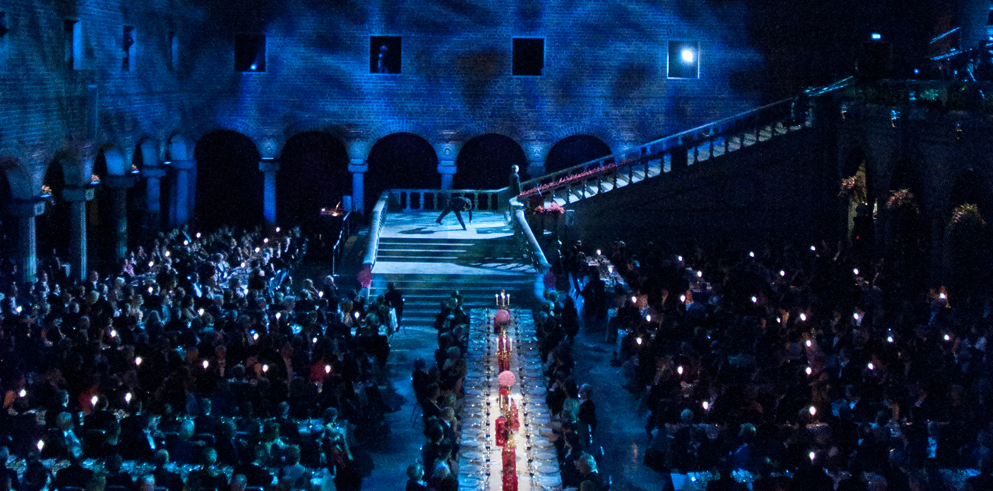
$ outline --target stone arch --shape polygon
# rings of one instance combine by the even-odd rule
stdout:
[[[431,142],[432,140],[424,135],[433,135],[435,132],[430,128],[425,125],[418,122],[407,120],[395,120],[380,124],[369,132],[369,136],[368,140],[376,143],[385,138],[396,134],[407,133],[420,137],[426,141]]]
[[[421,188],[438,189],[441,184],[441,177],[437,171],[438,157],[430,142],[417,134],[402,132],[383,136],[373,144],[368,154],[368,170],[365,177],[365,207],[367,211],[374,205],[382,191],[392,188]]]
[[[549,149],[546,159],[546,172],[555,172],[612,154],[611,149],[606,142],[594,135],[578,133],[559,140]]]
[[[290,122],[283,127],[282,134],[285,136],[287,144],[293,137],[303,133],[310,133],[315,132],[327,134],[341,142],[346,142],[352,137],[352,130],[347,126],[340,123],[334,123],[312,119],[308,119]],[[286,147],[284,142],[283,148]]]
[[[525,139],[519,127],[506,121],[496,121],[476,122],[468,124],[458,130],[455,134],[453,138],[459,141],[467,142],[473,138],[489,134],[492,134],[504,136],[519,143]]]
[[[194,175],[196,198],[193,207],[194,220],[198,226],[210,228],[228,224],[250,227],[261,223],[263,207],[263,176],[259,168],[260,153],[255,143],[245,134],[225,129],[219,129],[204,135],[198,140],[191,156],[197,161]],[[178,158],[181,147],[173,143],[171,150],[173,159]]]
[[[611,142],[615,141],[611,132],[606,126],[590,122],[581,122],[559,128],[555,131],[553,131],[551,140],[557,143],[567,138],[578,135],[587,135],[595,137],[606,144],[610,150],[611,154],[617,153],[618,149],[611,146]]]
[[[92,176],[95,157],[97,153],[97,147],[91,142],[81,142],[68,145],[56,153],[55,158],[55,163],[61,166],[65,185],[75,187],[81,187],[89,184]]]
[[[46,165],[33,165],[25,160],[22,152],[14,148],[6,147],[0,149],[0,167],[3,171],[9,184],[11,196],[15,199],[24,200],[30,200],[40,195],[46,169]]]
[[[349,159],[345,145],[340,139],[329,133],[318,131],[306,131],[289,137],[280,154],[280,169],[276,176],[276,202],[277,222],[285,226],[302,224],[307,226],[315,224],[320,218],[321,208],[333,209],[341,202],[344,195],[351,194],[351,179],[348,169]]]
[[[511,166],[519,165],[521,178],[526,178],[528,161],[523,149],[518,142],[505,135],[492,133],[476,136],[463,144],[456,160],[457,171],[453,179],[453,188],[458,189],[495,189],[507,187]]]
[[[136,171],[147,165],[153,166],[158,165],[159,156],[158,151],[158,141],[151,137],[146,137],[139,140],[135,146],[132,156],[132,165]]]

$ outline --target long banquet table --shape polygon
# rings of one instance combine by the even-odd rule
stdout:
[[[496,444],[496,421],[501,415],[498,397],[498,337],[493,328],[495,309],[476,309],[471,312],[465,401],[462,413],[462,436],[459,466],[459,481],[461,491],[504,491],[503,470],[503,449]],[[510,348],[510,370],[517,378],[509,394],[519,408],[520,429],[513,434],[516,451],[517,490],[522,491],[558,491],[563,487],[554,445],[549,439],[551,419],[545,402],[546,390],[531,311],[510,308],[511,321],[506,330]]]

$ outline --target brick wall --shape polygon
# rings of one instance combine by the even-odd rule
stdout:
[[[165,142],[176,133],[196,141],[203,133],[222,128],[245,132],[266,156],[276,156],[284,142],[303,129],[347,128],[349,137],[374,141],[397,127],[416,128],[428,142],[465,141],[484,132],[515,132],[515,141],[538,140],[551,144],[576,132],[594,133],[609,145],[641,142],[743,110],[756,104],[751,94],[738,94],[728,86],[735,72],[761,69],[759,56],[745,45],[741,9],[714,10],[704,2],[660,2],[653,4],[589,1],[578,2],[490,1],[462,2],[385,1],[378,7],[355,3],[306,0],[264,2],[260,0],[192,2],[160,0],[56,1],[2,0],[8,28],[0,71],[0,148],[35,155],[36,166],[49,161],[68,140],[91,140],[100,146],[117,145],[128,158],[142,139],[155,139],[165,156]],[[668,39],[700,41],[700,80],[667,80],[664,74]],[[267,35],[267,72],[234,73],[233,37],[240,31]],[[511,77],[512,37],[545,38],[545,69],[542,77]],[[402,36],[402,74],[369,74],[369,37],[375,35]],[[64,68],[63,23],[67,18],[80,21],[84,54],[79,71]],[[134,25],[135,65],[131,71],[121,70],[122,28]],[[96,134],[87,134],[88,106],[98,105]],[[178,38],[178,65],[170,71],[170,31]],[[87,98],[87,85],[97,86],[98,101]]]

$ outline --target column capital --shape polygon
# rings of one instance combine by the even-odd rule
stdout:
[[[14,199],[7,205],[7,212],[12,216],[22,218],[28,218],[38,216],[44,213],[45,209],[45,201],[39,197],[33,200],[28,200]]]
[[[364,173],[368,171],[368,162],[363,158],[352,158],[349,163],[348,170],[353,173]]]
[[[85,186],[83,187],[67,187],[62,190],[62,199],[69,202],[83,202],[92,200],[94,197],[94,186]]]
[[[437,169],[437,173],[444,175],[454,175],[457,171],[457,167],[454,160],[440,160]]]
[[[273,158],[262,158],[259,163],[259,170],[263,172],[278,172],[280,169],[280,160]]]

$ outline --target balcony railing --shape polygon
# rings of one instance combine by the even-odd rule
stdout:
[[[468,198],[472,201],[474,210],[487,211],[501,211],[507,209],[507,200],[509,196],[505,188],[493,190],[476,190],[472,189],[452,190],[422,189],[393,189],[386,191],[393,199],[389,205],[392,209],[405,213],[428,211],[443,211],[451,195],[455,195]]]

